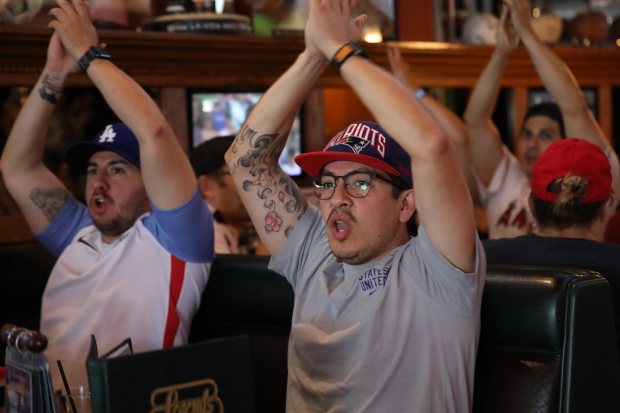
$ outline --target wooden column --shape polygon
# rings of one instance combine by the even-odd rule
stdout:
[[[398,40],[403,41],[435,41],[434,18],[434,1],[428,0],[394,0],[396,3],[396,10],[395,17],[397,28],[397,32]]]

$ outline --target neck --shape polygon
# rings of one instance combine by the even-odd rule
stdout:
[[[586,239],[599,242],[603,242],[604,231],[599,229],[595,226],[591,226],[586,228],[575,228],[577,227],[562,229],[562,230],[554,228],[538,228],[533,232],[537,235],[547,237],[570,238],[577,238]]]

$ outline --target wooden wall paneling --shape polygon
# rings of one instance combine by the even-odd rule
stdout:
[[[601,84],[597,89],[598,93],[597,94],[598,99],[597,103],[598,117],[598,121],[607,139],[613,144],[613,109],[612,88],[607,84]]]
[[[326,140],[328,140],[348,124],[355,121],[364,120],[373,120],[373,116],[353,91],[347,87],[334,87],[323,89],[325,105],[325,128]]]
[[[186,89],[179,87],[162,87],[159,92],[159,105],[164,115],[171,126],[185,152],[189,154],[190,144],[190,138],[189,115],[189,109],[187,103]]]
[[[326,112],[324,104],[325,102],[322,89],[314,88],[310,93],[303,107],[303,133],[302,135],[304,140],[302,150],[305,151],[318,151],[322,150],[325,144],[325,120],[324,113]]]
[[[396,4],[396,9],[395,16],[398,40],[403,41],[431,41],[435,40],[435,29],[434,25],[435,19],[434,0],[393,0]]]

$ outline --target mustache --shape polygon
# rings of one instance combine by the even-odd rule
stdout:
[[[332,217],[335,215],[342,215],[347,217],[351,222],[356,223],[358,223],[357,222],[356,218],[352,215],[348,209],[334,208],[334,210],[333,208],[328,216],[327,222],[331,221]]]

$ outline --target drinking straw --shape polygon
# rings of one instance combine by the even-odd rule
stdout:
[[[73,413],[78,413],[77,408],[73,399],[71,393],[67,379],[63,368],[60,360],[57,360],[57,363],[65,389],[67,393],[68,398],[70,402],[72,410]]]

